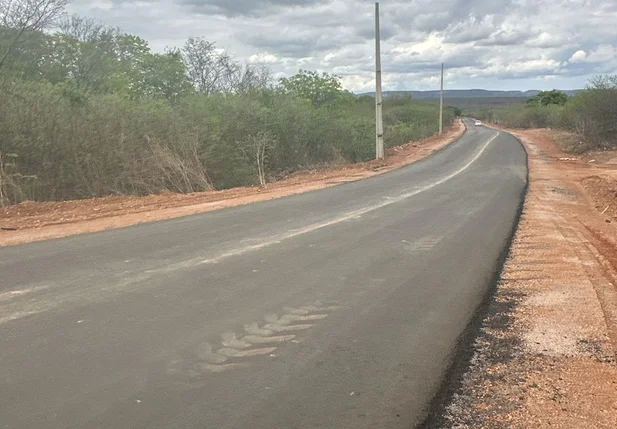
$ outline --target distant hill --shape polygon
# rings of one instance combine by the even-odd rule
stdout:
[[[472,98],[526,98],[531,97],[541,92],[537,90],[519,91],[503,91],[476,89],[468,90],[448,90],[444,91],[444,97],[449,99]],[[435,90],[430,91],[384,91],[384,97],[398,97],[411,95],[413,99],[422,100],[439,99],[441,91]],[[579,90],[564,90],[564,92],[570,96],[575,95]],[[367,95],[374,96],[375,92],[370,92],[359,95]]]

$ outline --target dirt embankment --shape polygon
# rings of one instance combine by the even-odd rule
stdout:
[[[295,173],[264,188],[252,187],[235,188],[223,191],[212,191],[190,194],[165,194],[142,197],[120,196],[60,202],[26,202],[0,209],[0,246],[5,246],[127,226],[145,222],[167,219],[287,196],[358,180],[387,172],[415,162],[439,150],[458,139],[466,131],[463,122],[458,120],[441,136],[437,136],[389,149],[385,161],[375,161],[364,163],[329,166],[313,170]]]
[[[617,428],[617,220],[614,208],[617,203],[617,166],[610,160],[617,157],[617,153],[604,153],[578,158],[562,152],[559,143],[560,134],[549,130],[511,131],[526,145],[530,163],[530,187],[517,233],[493,301],[474,345],[470,367],[454,389],[452,399],[431,423],[430,428]]]

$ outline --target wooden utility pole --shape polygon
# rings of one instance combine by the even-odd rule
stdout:
[[[444,90],[444,65],[442,62],[441,67],[441,83],[440,102],[439,123],[439,134],[441,135],[443,132],[443,112]]]
[[[384,159],[384,142],[383,119],[383,99],[382,92],[381,69],[380,29],[380,25],[379,2],[375,2],[375,29],[376,51],[376,159]]]

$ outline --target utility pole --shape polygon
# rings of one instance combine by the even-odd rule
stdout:
[[[439,123],[439,134],[440,136],[443,132],[443,112],[444,90],[444,65],[442,62],[441,67],[441,83],[440,102]]]
[[[382,86],[381,75],[381,56],[380,41],[379,2],[375,2],[375,29],[376,51],[376,159],[384,159],[383,108]]]

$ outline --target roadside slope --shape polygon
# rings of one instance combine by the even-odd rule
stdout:
[[[288,196],[359,180],[388,172],[420,160],[442,149],[460,138],[465,133],[465,125],[458,119],[442,136],[437,136],[389,149],[386,160],[326,167],[310,171],[300,172],[273,183],[264,188],[235,188],[223,191],[212,191],[193,194],[167,194],[142,197],[112,197],[48,203],[27,202],[0,209],[0,247],[78,234],[128,226],[141,223],[174,218]]]
[[[513,131],[524,144],[529,154],[530,184],[524,211],[509,258],[503,270],[497,292],[473,347],[474,353],[469,369],[453,388],[449,402],[429,421],[430,428],[539,428],[560,427],[617,428],[617,368],[615,358],[617,351],[617,247],[613,241],[617,236],[617,227],[604,205],[607,201],[597,202],[593,189],[585,186],[585,177],[599,175],[610,178],[614,173],[612,167],[575,159],[561,152],[548,131]]]

